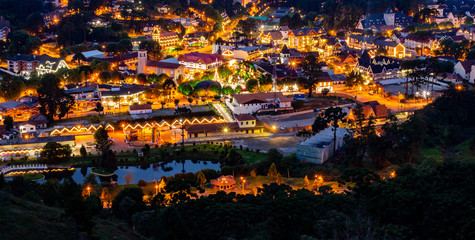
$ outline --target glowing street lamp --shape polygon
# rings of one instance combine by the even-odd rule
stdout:
[[[158,192],[158,186],[159,185],[155,184],[155,193],[157,196]]]

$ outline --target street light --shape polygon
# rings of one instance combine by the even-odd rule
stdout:
[[[157,196],[158,192],[158,186],[159,185],[155,184],[155,189],[156,193],[155,193]]]

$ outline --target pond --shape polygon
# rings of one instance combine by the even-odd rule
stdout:
[[[137,184],[139,180],[143,180],[147,182],[151,182],[154,180],[158,180],[162,177],[173,176],[178,173],[189,173],[187,172],[195,173],[205,169],[210,169],[218,171],[220,170],[220,164],[209,161],[198,161],[187,160],[183,161],[174,161],[167,163],[146,164],[137,166],[119,166],[112,178],[120,185],[126,184],[124,176],[131,174],[133,179],[129,180],[131,184]],[[71,177],[76,183],[80,184],[84,183],[87,175],[91,173],[92,167],[83,167],[70,171],[60,171],[56,172],[54,171],[44,172],[45,179],[55,178],[60,179]],[[111,181],[111,177],[96,177],[98,182]],[[7,181],[13,179],[7,177]],[[47,180],[43,180],[38,182],[41,183]]]

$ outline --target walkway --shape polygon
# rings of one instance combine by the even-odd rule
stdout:
[[[234,118],[230,115],[230,114],[219,102],[217,103],[213,103],[213,105],[217,110],[222,117],[227,121],[225,122],[235,122]]]

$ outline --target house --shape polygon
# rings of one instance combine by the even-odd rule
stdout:
[[[298,160],[320,164],[324,163],[334,155],[334,145],[336,144],[335,150],[339,150],[343,146],[344,142],[344,138],[348,133],[347,129],[341,128],[337,128],[335,133],[332,127],[328,127],[311,137],[307,139],[303,142],[297,145],[296,150],[296,156]],[[333,141],[334,133],[336,134],[336,141]]]
[[[234,136],[247,136],[255,134],[259,134],[264,132],[264,126],[260,124],[257,124],[257,119],[250,115],[242,116],[237,115],[236,118],[237,122],[227,123],[196,124],[185,126],[185,133],[188,139],[196,138],[209,137],[222,138],[226,138]]]
[[[257,58],[261,57],[261,53],[259,48],[254,46],[250,46],[250,47],[241,48],[239,49],[235,49],[233,52],[233,58],[236,59],[245,61],[257,59]]]
[[[6,20],[5,20],[4,16],[0,17],[0,40],[2,41],[6,41],[8,34],[11,30],[11,26],[10,21]]]
[[[160,44],[161,47],[165,49],[168,48],[172,48],[178,45],[179,43],[179,38],[177,33],[175,32],[160,32],[159,28],[157,25],[153,30],[152,35],[152,39]]]
[[[310,28],[294,29],[289,31],[288,35],[288,39],[289,47],[291,48],[295,48],[299,50],[306,50],[311,49],[314,45],[314,37],[315,37],[326,34],[325,30],[322,28],[315,27],[317,28]]]
[[[362,113],[365,119],[373,118],[377,119],[381,118],[385,118],[389,116],[388,109],[385,105],[378,104],[380,103],[376,101],[370,101],[362,104],[361,109],[362,107]],[[348,114],[348,119],[351,120],[356,120],[357,117],[355,113],[356,109],[352,108]]]
[[[191,69],[195,69],[208,70],[213,69],[222,65],[223,60],[222,56],[215,54],[209,54],[196,52],[192,52],[182,55],[181,54],[178,58],[179,63],[183,65],[184,65],[185,68]]]
[[[169,12],[170,11],[170,7],[166,4],[158,4],[157,9],[159,13],[165,14]]]
[[[121,105],[131,105],[134,103],[139,103],[139,96],[145,91],[145,87],[141,85],[126,85],[118,86],[104,85],[99,88],[105,88],[105,90],[101,90],[101,99],[103,106],[108,106],[117,108]]]
[[[32,103],[17,101],[6,101],[8,102],[4,102],[0,103],[0,112],[2,116],[0,120],[4,121],[3,120],[6,115],[13,117],[14,121],[25,121],[29,120],[30,117],[35,115],[38,111],[37,107],[37,102],[30,102]]]
[[[454,74],[459,76],[464,79],[467,80],[472,83],[475,83],[475,60],[468,60],[464,61],[459,61],[454,67]]]
[[[344,42],[342,42],[335,37],[328,35],[324,35],[314,38],[315,42],[315,47],[319,53],[320,56],[325,58],[327,57],[331,57],[335,55],[344,49],[346,45]]]
[[[283,43],[283,37],[284,39],[282,32],[278,30],[272,30],[268,31],[262,31],[259,37],[261,43],[272,43],[276,45],[279,45]]]
[[[356,67],[360,72],[364,74],[373,81],[377,81],[387,79],[398,78],[402,76],[401,67],[401,61],[398,59],[381,56],[377,56],[373,58],[370,57],[366,50],[358,60]]]
[[[80,85],[65,86],[65,93],[69,94],[74,97],[75,101],[83,101],[100,100],[101,95],[99,89],[98,84],[90,84],[87,86],[78,86]]]
[[[18,74],[26,76],[30,76],[32,72],[37,72],[38,75],[42,75],[48,73],[53,73],[57,72],[61,68],[69,68],[65,61],[59,58],[54,58],[49,56],[45,54],[41,55],[17,54],[12,56],[7,59],[8,70]]]
[[[226,104],[234,114],[238,115],[241,114],[252,114],[258,111],[264,110],[275,109],[279,110],[288,109],[292,109],[291,104],[292,99],[285,96],[280,92],[270,93],[263,93],[241,94],[235,94],[232,99],[226,100]]]
[[[219,38],[213,43],[212,47],[213,45],[212,53],[214,54],[218,54],[219,52],[223,53],[227,50],[230,50],[238,48],[243,48],[256,45],[257,44],[253,41],[246,38],[231,38],[225,41],[220,38]]]
[[[239,114],[241,115],[236,115],[235,118],[236,119],[238,124],[240,128],[255,127],[257,123],[257,119],[251,115],[249,114]]]
[[[406,51],[412,55],[413,56],[420,56],[430,52],[438,47],[438,41],[436,37],[432,35],[428,35],[424,33],[420,33],[416,32],[417,33],[413,33],[409,34],[405,39],[404,37],[403,45],[406,47]]]
[[[152,113],[152,105],[150,104],[143,104],[139,105],[135,104],[129,106],[129,113],[132,115],[136,115]]]
[[[394,9],[389,8],[383,13],[377,13],[367,14],[359,20],[357,25],[357,29],[368,29],[373,26],[385,25],[389,26],[393,26],[401,28],[411,24],[413,22],[413,18],[399,11],[395,11]]]
[[[47,127],[48,120],[46,116],[41,114],[37,114],[32,116],[31,116],[28,121],[24,121],[16,122],[13,123],[13,128],[18,130],[21,135],[37,136],[36,135],[38,129],[46,129]]]

